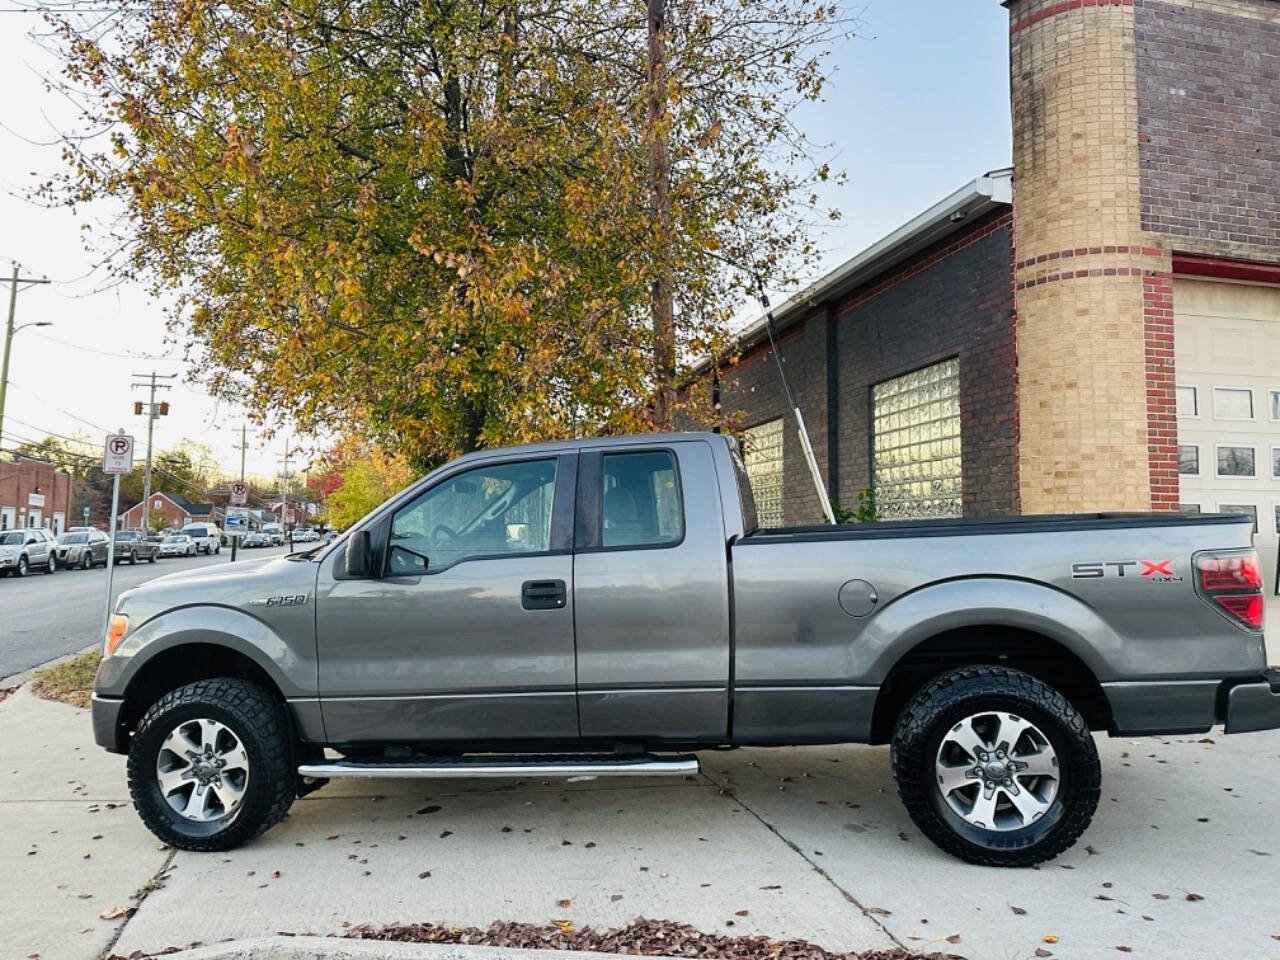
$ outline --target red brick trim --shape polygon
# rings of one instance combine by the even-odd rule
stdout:
[[[841,316],[928,270],[942,261],[992,235],[1007,229],[1012,230],[1013,217],[1011,209],[987,215],[986,221],[980,221],[968,232],[942,245],[918,254],[917,258],[858,292],[852,298],[840,301],[838,309]]]
[[[1172,271],[1177,274],[1247,281],[1280,285],[1280,264],[1268,263],[1177,252],[1172,254]]]
[[[1082,278],[1120,276],[1118,277],[1139,276],[1148,277],[1162,272],[1145,268],[1133,267],[1097,267],[1093,268],[1049,274],[1030,280],[1019,282],[1016,286],[1016,291],[1052,283]]]
[[[1146,272],[1143,282],[1146,398],[1148,433],[1148,454],[1151,506],[1153,510],[1174,510],[1179,502],[1178,442],[1176,415],[1173,288],[1172,269]]]
[[[1159,248],[1130,245],[1107,245],[1099,246],[1082,247],[1045,253],[1015,263],[1015,269],[1021,269],[1030,266],[1058,260],[1091,255],[1114,254],[1136,254],[1155,257],[1165,257],[1165,251]]]
[[[1033,14],[1020,18],[1011,18],[1010,29],[1010,34],[1013,35],[1046,19],[1079,9],[1105,7],[1130,7],[1134,6],[1134,0],[1060,0],[1060,2],[1044,8]]]

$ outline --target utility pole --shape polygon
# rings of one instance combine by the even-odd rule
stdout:
[[[149,374],[132,374],[136,377],[149,378],[149,382],[133,383],[132,388],[149,388],[150,392],[149,402],[144,406],[147,417],[147,445],[144,478],[144,490],[142,516],[142,527],[144,534],[150,532],[149,518],[151,486],[153,429],[155,420],[160,416],[168,414],[168,402],[157,405],[155,399],[157,389],[171,389],[171,385],[157,383],[158,379],[175,379],[177,374],[159,376],[154,370]],[[135,415],[144,412],[142,402],[135,402]]]
[[[288,468],[289,456],[289,440],[286,436],[285,443],[285,450],[283,458],[283,468],[281,476],[281,490],[282,496],[281,519],[289,545],[289,552],[292,553],[293,545],[292,532],[288,525],[288,514],[289,510],[288,501],[289,479]]]
[[[241,442],[237,448],[233,444],[233,449],[237,449],[241,452],[240,465],[240,482],[243,484],[245,480],[246,456],[247,452],[247,424],[242,420],[241,435]],[[240,538],[232,535],[231,556],[231,563],[236,561],[238,543]]]
[[[7,324],[2,364],[0,368],[0,446],[3,440],[3,420],[7,390],[11,343],[15,333],[27,326],[48,326],[52,324],[47,321],[38,321],[24,325],[15,329],[15,319],[17,295],[20,291],[20,284],[26,285],[23,289],[35,285],[48,284],[52,282],[46,278],[22,277],[19,264],[13,262],[11,277],[8,281],[10,288],[10,293]]]

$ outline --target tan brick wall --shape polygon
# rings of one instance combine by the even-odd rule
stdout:
[[[1011,69],[1014,135],[1018,382],[1020,423],[1019,478],[1022,511],[1032,513],[1104,509],[1149,509],[1152,505],[1149,447],[1148,372],[1148,340],[1143,281],[1169,270],[1168,255],[1149,245],[1141,230],[1137,130],[1137,90],[1133,8],[1129,2],[1021,0],[1011,5]]]

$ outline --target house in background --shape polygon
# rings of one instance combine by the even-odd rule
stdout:
[[[120,513],[117,523],[118,529],[141,529],[148,513],[156,511],[163,511],[168,529],[179,529],[192,522],[212,522],[221,528],[225,520],[225,511],[221,507],[208,503],[194,503],[178,495],[160,491],[153,491],[150,500],[150,511],[144,511],[141,501]]]

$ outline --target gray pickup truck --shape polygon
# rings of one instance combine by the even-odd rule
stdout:
[[[165,842],[184,849],[224,851],[279,822],[295,799],[335,777],[518,777],[695,774],[697,748],[888,742],[899,793],[914,821],[942,848],[969,861],[995,865],[1032,865],[1069,847],[1088,825],[1099,799],[1100,765],[1091,730],[1123,735],[1197,733],[1223,722],[1230,733],[1280,727],[1280,672],[1265,667],[1261,573],[1247,517],[1163,514],[1036,516],[761,530],[735,441],[716,434],[679,434],[555,443],[471,454],[444,466],[378,508],[337,541],[286,558],[173,574],[122,594],[111,619],[91,705],[96,741],[127,755],[130,792],[142,820]]]

